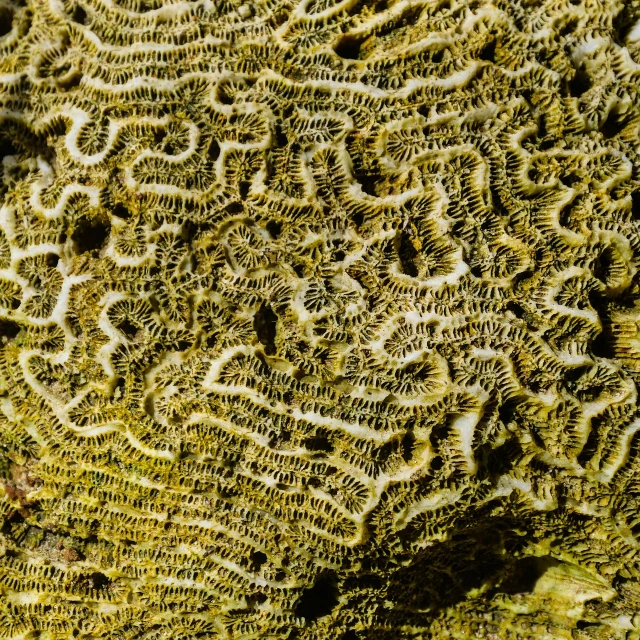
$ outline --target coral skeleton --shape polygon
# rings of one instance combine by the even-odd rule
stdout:
[[[640,0],[0,0],[0,640],[640,640]]]

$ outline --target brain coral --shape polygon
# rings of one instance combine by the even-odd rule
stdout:
[[[0,639],[222,640],[640,639],[640,576],[640,1],[631,0],[0,0]]]

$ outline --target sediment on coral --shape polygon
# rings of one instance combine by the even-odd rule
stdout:
[[[640,377],[640,3],[634,0],[0,0],[0,639],[221,640],[640,639],[640,415],[637,390]]]

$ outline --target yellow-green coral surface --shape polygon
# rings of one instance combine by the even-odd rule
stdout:
[[[0,639],[272,640],[638,640],[640,630],[640,2],[633,0],[0,0]]]

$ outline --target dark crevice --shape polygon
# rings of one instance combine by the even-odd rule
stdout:
[[[509,301],[506,306],[506,309],[514,314],[516,318],[521,319],[525,318],[526,313],[521,305],[514,301]]]
[[[412,242],[411,237],[407,232],[401,231],[399,235],[398,251],[401,267],[401,272],[412,277],[417,277],[418,271],[415,261],[419,254]]]
[[[334,447],[326,435],[317,435],[315,437],[308,438],[304,441],[304,445],[308,450],[313,451],[330,453],[334,451]]]
[[[0,158],[3,158],[7,156],[13,156],[17,154],[17,150],[12,140],[5,138],[0,138]]]
[[[111,580],[105,575],[99,572],[95,572],[89,576],[89,580],[91,581],[93,589],[102,589],[107,587],[111,584]]]
[[[478,58],[481,60],[490,62],[495,63],[496,40],[491,40],[486,44],[478,54]]]
[[[360,185],[363,192],[367,194],[375,197],[377,196],[376,187],[381,177],[374,175],[362,175],[356,175],[356,180]]]
[[[433,449],[438,449],[441,443],[450,435],[451,431],[451,427],[447,424],[443,424],[432,428],[429,438],[430,443]]]
[[[110,226],[108,222],[97,218],[93,218],[81,217],[76,227],[71,236],[78,254],[99,252],[105,244],[110,232]]]
[[[626,119],[623,115],[612,109],[607,116],[607,117],[600,127],[600,130],[606,139],[611,139],[620,134],[626,125]]]
[[[416,439],[414,434],[412,430],[408,430],[405,434],[401,441],[402,453],[402,457],[405,462],[408,463],[411,461],[413,457]]]
[[[591,344],[591,351],[594,356],[610,359],[616,358],[614,347],[611,338],[610,320],[606,300],[600,295],[594,293],[589,296],[590,304],[598,314],[602,325],[602,330],[594,339]]]
[[[355,212],[351,217],[356,227],[361,227],[364,221],[364,215],[360,212]]]
[[[432,53],[431,57],[431,61],[436,64],[437,64],[441,63],[444,57],[444,53],[446,50],[446,48],[443,48],[436,50]]]
[[[583,620],[579,620],[576,624],[576,629],[579,630],[583,630],[587,629],[591,627],[601,627],[600,623],[594,622],[590,622]]]
[[[589,76],[583,68],[577,68],[573,79],[568,83],[569,95],[575,98],[579,98],[591,88]]]
[[[112,213],[117,217],[121,218],[126,220],[131,218],[131,213],[122,203],[118,203],[113,209]]]
[[[532,593],[536,583],[543,574],[551,567],[561,564],[560,562],[548,556],[541,557],[528,557],[517,560],[508,577],[500,586],[500,592],[512,595],[520,593]]]
[[[633,192],[631,197],[632,201],[631,214],[633,220],[640,220],[640,190]]]
[[[139,328],[127,319],[126,319],[117,325],[118,330],[120,330],[127,338],[131,339],[135,338]]]
[[[585,445],[577,458],[579,464],[584,468],[594,455],[598,447],[598,443],[600,438],[600,428],[603,422],[603,418],[597,416],[592,419],[590,431]]]
[[[266,225],[266,229],[273,239],[277,239],[281,236],[282,227],[281,223],[274,220],[270,220]]]
[[[507,400],[501,404],[498,408],[498,416],[503,425],[507,426],[507,425],[516,420],[517,415],[516,410],[519,402],[512,400]]]
[[[634,3],[630,2],[622,8],[622,10],[612,19],[612,29],[614,38],[619,46],[624,46],[624,44],[630,29],[637,19],[637,9],[634,10]]]
[[[11,32],[14,15],[13,11],[7,7],[0,7],[0,37],[4,36]]]
[[[606,285],[611,278],[613,269],[615,264],[614,253],[613,249],[610,247],[606,247],[597,258],[592,268],[593,275],[604,284]]]
[[[567,36],[575,30],[579,23],[579,20],[576,18],[572,18],[566,22],[564,26],[560,29],[559,34],[561,36]]]
[[[210,160],[215,162],[219,158],[220,152],[220,147],[216,139],[212,139],[209,145],[207,152],[208,157]]]
[[[225,206],[225,210],[229,213],[235,215],[244,212],[244,206],[239,202],[235,201],[231,202]]]
[[[267,555],[260,551],[257,551],[252,554],[251,559],[251,567],[253,571],[257,571],[267,562]]]
[[[340,38],[334,48],[335,53],[341,58],[351,60],[357,60],[360,56],[360,50],[363,43],[367,36],[363,37],[351,35],[347,34]]]
[[[8,536],[12,536],[12,529],[15,525],[19,525],[24,523],[24,517],[19,511],[15,510],[15,511],[9,513],[9,515],[5,516],[3,525],[0,528],[0,533]]]
[[[57,254],[51,253],[47,253],[45,259],[46,265],[51,268],[55,268],[58,265],[59,261],[59,257]]]
[[[86,25],[87,14],[85,10],[82,6],[78,4],[75,8],[70,18],[75,22],[82,25]]]
[[[338,591],[334,579],[329,575],[320,577],[312,587],[304,591],[295,609],[296,616],[304,618],[307,623],[317,620],[319,618],[329,615],[338,603]]]
[[[521,457],[523,452],[520,443],[513,439],[511,439],[495,449],[488,447],[480,450],[477,455],[479,467],[484,474],[489,477],[494,477],[503,475],[512,469],[514,465]]]
[[[277,350],[275,342],[277,333],[277,316],[268,304],[263,303],[259,309],[255,314],[254,319],[254,329],[257,335],[259,342],[265,346],[264,352],[268,355],[274,355]]]
[[[0,346],[3,346],[14,340],[20,332],[21,328],[19,324],[13,321],[5,319],[0,319]]]

